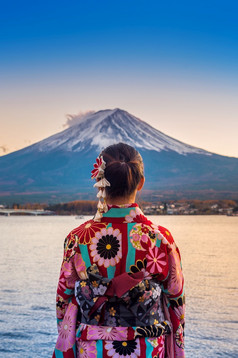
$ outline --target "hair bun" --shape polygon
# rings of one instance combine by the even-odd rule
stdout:
[[[123,143],[117,143],[119,144],[112,145],[103,150],[101,154],[106,162],[105,174],[105,178],[110,182],[111,186],[106,188],[107,197],[108,196],[112,198],[129,196],[135,191],[141,179],[144,175],[143,171],[144,169],[142,158],[135,148]]]

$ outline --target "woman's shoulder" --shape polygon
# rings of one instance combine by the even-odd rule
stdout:
[[[161,235],[167,240],[169,244],[172,244],[174,241],[173,237],[170,231],[166,228],[160,225],[158,225],[158,229]]]
[[[156,224],[151,221],[146,217],[144,216],[143,220],[140,223],[150,227],[153,232],[157,234],[160,240],[162,240],[163,243],[166,244],[172,245],[174,243],[174,239],[169,229],[158,224]]]
[[[69,233],[66,237],[64,243],[64,260],[68,261],[74,256],[76,252],[80,252],[80,249],[79,244],[86,245],[90,243],[92,238],[94,237],[96,232],[105,227],[105,223],[97,222],[96,222],[92,219],[83,223],[77,227],[71,230]]]
[[[72,239],[76,240],[78,244],[82,244],[84,245],[89,244],[91,240],[94,236],[96,232],[106,227],[106,223],[102,222],[97,222],[92,219],[83,223],[69,232],[68,237],[67,235],[66,240],[68,239]]]

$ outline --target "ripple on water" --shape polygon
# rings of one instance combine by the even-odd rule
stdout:
[[[15,289],[1,289],[2,292],[7,293],[16,293],[19,291]]]
[[[17,357],[16,354],[17,353],[24,352],[25,352],[25,349],[23,349],[16,347],[18,348],[0,348],[0,354],[1,352],[4,353],[13,353],[10,355],[6,355],[9,357],[15,357],[13,358]],[[27,357],[23,354],[26,354],[24,353],[20,356],[23,357],[23,356]]]
[[[45,331],[37,331],[34,333],[48,336],[52,336],[52,333]]]
[[[32,335],[30,334],[19,332],[0,332],[0,338],[17,339],[15,340],[24,339],[28,339],[32,337]]]
[[[3,301],[2,303],[1,301],[1,305],[2,305],[6,306],[10,308],[11,307],[17,307],[22,306],[24,305],[20,303],[16,303],[7,301]]]
[[[0,348],[0,354],[1,352],[4,353],[11,353],[16,351],[14,350],[12,350],[8,348],[9,349],[5,348],[7,349],[3,348]]]
[[[39,311],[37,310],[44,311],[51,311],[51,309],[50,308],[45,306],[40,306],[35,305],[31,306],[31,309],[35,311]]]

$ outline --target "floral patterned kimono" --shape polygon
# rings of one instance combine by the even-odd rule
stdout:
[[[184,357],[184,333],[185,299],[183,286],[184,282],[181,265],[180,253],[169,231],[163,227],[155,225],[144,216],[136,203],[122,206],[110,206],[108,212],[103,214],[101,222],[90,220],[70,232],[65,241],[64,254],[57,291],[57,304],[58,338],[52,358],[71,358],[75,357],[94,358],[130,358],[160,357],[159,358]]]

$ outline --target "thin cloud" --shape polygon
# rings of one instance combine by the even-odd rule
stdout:
[[[94,113],[96,112],[94,111],[90,110],[85,112],[80,112],[77,114],[67,114],[66,117],[67,118],[66,123],[62,126],[68,128],[78,124],[82,122],[87,118]]]

